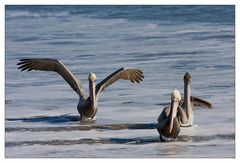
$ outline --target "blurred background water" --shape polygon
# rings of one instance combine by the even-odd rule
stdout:
[[[5,66],[6,75],[5,92],[5,139],[6,157],[135,157],[234,157],[235,153],[235,103],[235,67],[234,63],[235,55],[234,47],[235,39],[235,6],[12,6],[6,5],[5,10],[6,14],[5,21],[6,43]],[[87,127],[80,124],[77,110],[78,96],[60,76],[53,72],[19,72],[16,64],[19,59],[30,57],[59,59],[78,77],[83,81],[85,89],[88,90],[88,83],[87,78],[90,71],[96,73],[99,82],[111,73],[121,67],[128,66],[144,70],[145,80],[140,84],[133,84],[127,81],[119,81],[102,93],[99,99],[99,107],[96,123]],[[212,110],[195,108],[195,125],[190,128],[182,128],[177,141],[163,143],[158,142],[158,133],[154,126],[161,111],[170,100],[170,92],[177,87],[183,94],[183,76],[186,72],[191,73],[193,78],[192,85],[192,94],[212,102],[214,107]],[[118,129],[115,127],[127,124],[145,124],[141,129],[131,128]]]

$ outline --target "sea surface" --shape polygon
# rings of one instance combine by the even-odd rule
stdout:
[[[5,10],[5,32],[6,36],[5,71],[5,157],[10,158],[40,158],[44,157],[85,158],[131,158],[198,157],[235,157],[235,37],[235,6],[89,6],[16,6],[6,5]],[[90,71],[96,73],[98,82],[121,67],[135,67],[144,71],[145,79],[139,84],[133,84],[128,81],[118,81],[106,89],[99,98],[97,120],[94,124],[80,124],[77,110],[78,96],[60,76],[54,72],[43,72],[39,71],[23,72],[19,71],[17,65],[20,58],[53,58],[61,61],[83,82],[85,90],[88,90],[88,75]],[[214,109],[195,108],[194,127],[181,128],[181,132],[175,141],[159,142],[159,136],[155,127],[158,116],[164,107],[169,104],[171,91],[177,87],[183,95],[183,76],[187,71],[192,75],[192,95],[211,101]]]

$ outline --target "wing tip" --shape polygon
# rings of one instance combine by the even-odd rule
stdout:
[[[209,102],[209,106],[208,106],[211,110],[213,108],[213,104]]]

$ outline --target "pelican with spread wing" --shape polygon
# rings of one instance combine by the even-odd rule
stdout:
[[[143,71],[133,68],[121,68],[116,71],[97,84],[96,83],[96,76],[94,73],[90,73],[88,77],[89,83],[89,97],[83,87],[81,80],[76,78],[64,64],[58,60],[46,58],[30,58],[28,59],[22,59],[16,64],[20,66],[17,68],[22,70],[21,71],[27,70],[28,71],[34,70],[47,71],[52,71],[56,72],[63,77],[63,78],[79,96],[79,101],[77,107],[79,113],[82,121],[95,120],[98,106],[98,100],[99,94],[109,86],[115,82],[120,79],[129,80],[133,83],[135,82],[139,83],[144,79]]]

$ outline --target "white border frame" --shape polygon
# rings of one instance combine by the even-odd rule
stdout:
[[[103,159],[85,159],[81,160],[77,159],[70,159],[73,163],[81,161],[91,162],[94,161],[104,161],[104,163],[114,161],[118,162],[127,161],[150,161],[155,162],[164,161],[182,162],[186,163],[196,161],[218,161],[216,162],[227,161],[234,162],[238,160],[240,152],[239,149],[239,126],[240,122],[239,118],[240,112],[240,97],[239,93],[240,93],[239,85],[240,81],[239,70],[240,65],[239,52],[239,23],[240,17],[239,4],[239,0],[223,0],[219,1],[213,0],[168,0],[163,1],[157,0],[120,0],[71,0],[17,0],[0,0],[0,27],[1,31],[0,46],[1,51],[0,66],[1,66],[0,70],[1,84],[0,82],[1,101],[0,99],[1,104],[0,115],[1,124],[0,139],[1,137],[0,146],[0,156],[1,162],[24,161],[24,163],[28,162],[43,161],[38,159],[11,159],[5,158],[5,5],[46,5],[83,5],[102,5],[106,4],[115,5],[125,4],[130,5],[190,5],[188,4],[195,5],[235,5],[235,157],[236,159],[181,159],[136,159]],[[44,159],[44,161],[68,161],[65,159]]]

